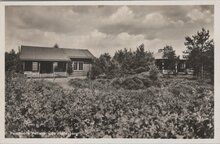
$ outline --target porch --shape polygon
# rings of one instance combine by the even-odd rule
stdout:
[[[177,74],[187,74],[186,61],[184,60],[178,60],[175,64],[175,68],[173,69],[170,68],[170,63],[172,63],[172,60],[166,59],[156,59],[155,63],[159,70],[164,74],[172,74],[176,73]]]
[[[28,77],[60,77],[67,77],[68,75],[67,71],[68,63],[66,62],[61,62],[43,61],[24,61],[23,64],[23,68],[24,74]]]

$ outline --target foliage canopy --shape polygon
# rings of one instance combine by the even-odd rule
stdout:
[[[211,75],[212,80],[214,80],[214,43],[213,39],[210,39],[210,37],[209,30],[202,28],[203,29],[190,37],[189,36],[185,37],[185,45],[187,50],[183,52],[186,54],[186,58],[188,59],[188,65],[193,68],[194,72],[195,75],[203,77],[206,72],[210,77]]]

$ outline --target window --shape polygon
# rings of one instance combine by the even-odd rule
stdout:
[[[185,63],[182,63],[181,68],[182,69],[186,68],[185,67]]]
[[[79,70],[83,70],[83,62],[79,62]]]
[[[77,70],[77,62],[74,62],[73,69],[76,70]]]
[[[73,62],[73,70],[83,70],[83,62]]]
[[[32,71],[38,71],[38,62],[32,62]]]
[[[31,71],[32,69],[32,62],[28,61],[24,62],[24,68],[25,66],[24,71]]]
[[[58,62],[54,62],[53,65],[54,69],[55,68],[58,66]]]
[[[66,70],[66,63],[64,62],[58,62],[57,66],[55,67],[55,71],[60,72],[65,72]]]

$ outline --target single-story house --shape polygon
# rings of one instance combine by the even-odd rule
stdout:
[[[168,69],[170,68],[168,68],[171,61],[168,59],[163,57],[163,53],[162,49],[159,49],[157,53],[154,54],[155,62],[156,65],[160,71],[164,74],[168,74],[170,71],[171,75],[173,72]],[[175,73],[182,74],[193,74],[193,71],[187,68],[186,61],[186,59],[182,58],[180,58],[176,64],[175,67]]]
[[[76,77],[83,77],[87,76],[91,69],[92,60],[95,58],[88,49],[74,49],[60,48],[48,47],[26,46],[21,46],[20,55],[20,60],[22,61],[24,74],[28,77],[65,77],[69,76]],[[72,71],[70,74],[69,70]]]

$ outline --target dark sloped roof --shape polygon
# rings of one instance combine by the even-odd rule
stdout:
[[[65,54],[70,58],[80,58],[91,59],[95,58],[90,52],[89,50],[85,49],[63,49]]]
[[[87,50],[83,49],[72,49],[58,48],[46,47],[28,46],[21,46],[21,50],[20,57],[21,60],[30,60],[47,61],[70,61],[70,58],[86,58],[90,59],[95,57]]]

